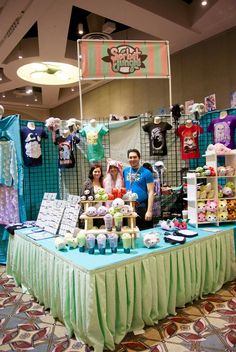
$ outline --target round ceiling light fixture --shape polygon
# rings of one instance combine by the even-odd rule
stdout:
[[[79,78],[79,71],[78,67],[68,64],[61,63],[57,62],[40,62],[38,63],[32,63],[24,65],[18,68],[17,75],[24,80],[33,83],[43,85],[65,85],[73,83],[78,82]]]
[[[202,0],[201,3],[202,6],[206,6],[207,4],[207,0]]]

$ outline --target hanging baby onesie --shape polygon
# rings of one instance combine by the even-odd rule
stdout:
[[[47,138],[47,135],[43,128],[39,127],[35,127],[35,129],[31,129],[27,127],[22,127],[21,130],[21,137],[23,152],[23,157],[25,166],[29,167],[42,165],[42,157],[41,142],[42,138]]]
[[[236,127],[236,116],[234,115],[227,115],[226,117],[213,119],[207,129],[208,132],[213,132],[214,145],[216,143],[220,143],[231,149],[235,149],[234,135],[234,131]]]
[[[0,185],[0,224],[4,224],[5,225],[11,223],[17,223],[20,221],[19,212],[18,199],[18,195],[17,190],[12,187],[9,187],[4,185]]]
[[[13,186],[16,190],[18,187],[18,172],[16,154],[14,143],[12,140],[0,140],[0,184],[2,184],[8,186]]]
[[[166,138],[166,133],[168,129],[169,131],[172,127],[169,123],[165,122],[160,122],[158,123],[149,123],[143,126],[143,130],[148,133],[149,137],[150,149],[150,156],[162,156],[167,155]]]
[[[185,125],[181,125],[177,130],[177,134],[180,138],[181,144],[182,160],[187,160],[191,159],[198,158],[200,157],[200,153],[198,145],[198,135],[203,132],[203,130],[199,125],[193,124],[192,123],[191,127],[186,127]]]
[[[81,136],[86,137],[87,143],[87,157],[89,161],[89,162],[93,162],[102,160],[104,157],[104,148],[102,143],[103,137],[104,135],[108,133],[109,130],[102,124],[97,124],[93,128],[90,124],[86,126],[80,131]]]
[[[79,143],[80,141],[79,137],[78,137],[74,135],[70,135],[65,138],[62,136],[58,136],[55,140],[55,144],[57,144],[59,148],[59,153],[58,164],[59,168],[73,168],[75,165],[75,160],[73,151],[74,145],[75,144]]]

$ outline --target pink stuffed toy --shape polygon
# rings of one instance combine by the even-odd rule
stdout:
[[[206,220],[206,214],[204,213],[198,213],[198,222],[205,222]]]
[[[209,212],[216,212],[217,210],[217,208],[218,206],[216,201],[212,201],[208,200],[206,206],[206,210]]]
[[[208,145],[206,153],[208,154],[210,153],[214,153],[218,155],[223,155],[227,154],[231,152],[231,149],[220,143],[216,143],[215,145],[212,144]]]

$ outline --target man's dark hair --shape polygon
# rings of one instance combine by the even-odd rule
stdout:
[[[141,155],[139,151],[140,150],[134,149],[129,149],[127,152],[127,156],[129,159],[129,154],[132,152],[136,153],[140,160],[141,157]]]

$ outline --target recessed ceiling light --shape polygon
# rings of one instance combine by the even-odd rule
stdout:
[[[74,92],[76,90],[73,88],[71,88],[71,91]]]
[[[73,83],[78,82],[79,78],[79,71],[78,67],[72,65],[56,62],[41,62],[39,63],[33,63],[24,65],[20,67],[17,71],[17,75],[21,78],[29,82],[44,85],[64,85]]]
[[[26,104],[27,107],[29,107],[29,104]]]
[[[5,98],[6,97],[5,93],[2,93],[2,98]]]
[[[201,3],[202,6],[206,6],[207,4],[207,0],[202,0]]]
[[[28,85],[25,89],[26,94],[31,95],[33,92],[33,88],[29,86]]]

